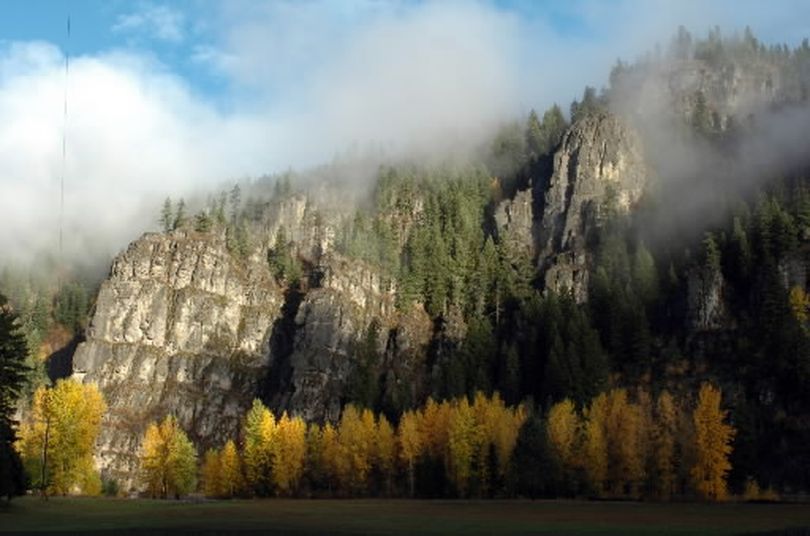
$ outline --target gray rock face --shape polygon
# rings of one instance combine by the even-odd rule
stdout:
[[[515,198],[502,200],[498,205],[494,215],[500,239],[504,241],[510,249],[519,251],[528,254],[531,259],[536,253],[535,227],[533,201],[533,188],[517,191]]]
[[[330,255],[322,260],[320,268],[322,273],[320,286],[307,292],[296,311],[294,342],[288,359],[289,375],[288,386],[275,392],[272,406],[304,416],[309,421],[336,421],[346,397],[349,377],[353,366],[353,350],[356,343],[374,321],[378,327],[377,352],[381,357],[377,373],[390,375],[394,384],[409,383],[415,385],[419,383],[410,370],[415,367],[414,363],[423,360],[432,333],[430,320],[422,308],[402,314],[395,308],[395,289],[392,283],[385,281],[378,272],[361,261],[351,260],[335,255]],[[274,361],[273,367],[277,368],[282,364]]]
[[[731,62],[717,68],[700,59],[662,62],[649,68],[623,74],[618,80],[612,97],[614,106],[622,115],[659,117],[663,115],[673,115],[688,119],[694,114],[700,96],[713,116],[714,127],[720,131],[726,130],[731,117],[742,120],[770,105],[801,101],[802,90],[798,80],[786,78],[779,66],[764,60],[750,60],[743,63]]]
[[[687,299],[689,327],[695,331],[708,331],[720,329],[724,326],[727,318],[725,307],[724,292],[724,281],[721,271],[709,268],[696,268],[689,272],[687,283]]]
[[[586,301],[588,280],[586,242],[590,230],[597,228],[610,213],[624,214],[630,211],[640,198],[647,182],[649,171],[644,161],[641,141],[637,133],[617,117],[608,113],[598,112],[589,115],[573,125],[565,135],[560,148],[554,156],[554,170],[545,194],[544,210],[540,230],[540,261],[545,270],[546,288],[559,292],[571,290],[578,301]]]
[[[134,243],[114,261],[109,278],[102,284],[86,340],[74,355],[74,378],[98,384],[109,406],[98,445],[98,463],[108,475],[130,484],[136,469],[140,439],[148,422],[172,413],[200,445],[216,444],[235,433],[240,419],[266,374],[269,360],[268,343],[272,327],[281,309],[283,294],[261,265],[237,262],[230,256],[221,237],[192,233],[176,232],[169,235],[148,234]]]
[[[140,441],[148,423],[173,414],[200,449],[221,445],[228,438],[237,437],[243,416],[256,396],[263,396],[276,411],[286,410],[310,420],[336,420],[346,399],[355,345],[373,320],[379,325],[377,371],[389,400],[411,401],[422,395],[425,354],[432,334],[433,324],[421,306],[403,314],[395,309],[395,287],[370,266],[329,253],[315,257],[322,235],[306,233],[307,205],[294,203],[280,216],[301,249],[300,256],[311,254],[316,262],[310,288],[284,289],[273,279],[260,247],[243,261],[229,254],[223,234],[186,232],[144,235],[114,260],[109,278],[102,284],[86,339],[74,356],[74,378],[98,384],[109,406],[97,449],[97,462],[105,475],[116,479],[127,488],[136,485]],[[268,228],[279,229],[278,220]]]

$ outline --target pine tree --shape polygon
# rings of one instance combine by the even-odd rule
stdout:
[[[175,230],[179,229],[185,226],[187,222],[187,217],[185,211],[185,207],[186,207],[184,199],[181,198],[177,205],[174,220],[172,225],[172,229]]]
[[[160,222],[162,228],[164,232],[168,232],[172,230],[174,226],[172,203],[171,199],[167,197],[164,202],[161,213]]]
[[[545,143],[544,136],[538,116],[535,110],[533,108],[530,112],[526,128],[526,145],[530,158],[536,158],[545,153]]]
[[[13,419],[17,402],[27,382],[28,369],[25,364],[27,351],[25,340],[20,330],[19,321],[8,304],[6,297],[0,293],[0,496],[6,496],[10,501],[13,496],[20,495],[24,492],[25,475],[19,455],[13,447],[16,437],[15,431],[16,423]]]
[[[230,224],[235,227],[238,223],[240,219],[239,217],[240,213],[241,205],[241,189],[239,184],[235,184],[231,191],[229,196],[231,212],[230,210]]]
[[[201,210],[196,214],[195,219],[195,229],[197,232],[206,233],[210,231],[212,227],[213,223],[210,216],[206,210]]]

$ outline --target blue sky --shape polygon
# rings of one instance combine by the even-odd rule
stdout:
[[[389,151],[444,151],[481,144],[499,123],[558,102],[565,108],[586,84],[601,87],[617,57],[631,60],[661,41],[664,45],[680,23],[700,35],[717,23],[729,34],[750,25],[763,41],[796,44],[810,32],[810,2],[803,0],[442,0],[186,0],[4,0],[0,5],[0,209],[0,248],[17,252],[52,246],[58,202],[55,188],[62,174],[61,139],[66,134],[66,215],[76,253],[102,245],[114,252],[155,219],[148,216],[166,195],[178,196],[236,179],[325,162],[349,148],[382,147]],[[64,52],[71,54],[70,77],[64,80]],[[61,107],[67,91],[69,114],[65,123]],[[68,14],[71,18],[70,41],[65,33]]]
[[[256,12],[271,20],[274,13],[281,22],[295,10],[302,12],[309,6],[319,13],[317,31],[325,18],[333,31],[342,25],[341,33],[349,33],[380,16],[417,10],[432,3],[422,0],[302,0],[298,1],[190,0],[181,1],[137,0],[5,0],[0,18],[0,42],[25,41],[46,41],[75,56],[94,55],[112,50],[125,50],[151,57],[185,81],[191,89],[214,101],[225,103],[232,99],[232,92],[244,89],[238,80],[201,59],[203,53],[227,45],[228,33],[248,21]],[[794,45],[810,31],[806,16],[810,14],[810,3],[799,0],[777,2],[712,0],[640,0],[634,1],[612,0],[492,0],[472,3],[519,18],[525,29],[542,28],[536,32],[527,31],[524,52],[542,48],[548,32],[553,33],[556,41],[576,41],[627,52],[616,32],[625,25],[636,26],[631,32],[641,35],[638,26],[649,25],[651,14],[660,11],[660,21],[673,27],[682,22],[699,34],[715,23],[730,31],[741,29],[743,24],[750,24],[766,42],[784,41]],[[273,85],[296,84],[295,76],[276,80]],[[72,29],[70,40],[66,34],[66,21],[70,16]],[[293,6],[286,14],[280,6]],[[637,24],[632,21],[633,13],[638,13]],[[656,32],[663,25],[655,23]]]

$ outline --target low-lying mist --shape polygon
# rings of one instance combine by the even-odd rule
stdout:
[[[160,206],[165,197],[202,197],[226,183],[280,171],[311,168],[353,149],[365,154],[378,150],[382,160],[439,158],[469,152],[486,144],[499,125],[559,101],[563,109],[585,84],[604,85],[616,56],[631,58],[657,41],[665,42],[679,23],[702,29],[717,24],[739,28],[752,21],[770,37],[797,40],[796,28],[810,8],[794,2],[791,15],[756,2],[678,3],[622,1],[610,5],[588,0],[541,8],[530,2],[362,2],[348,8],[344,2],[236,2],[202,4],[198,14],[186,13],[187,27],[172,37],[197,41],[184,65],[216,80],[217,91],[209,90],[142,45],[128,43],[71,58],[69,76],[65,79],[62,36],[42,41],[0,42],[0,265],[32,263],[58,250],[61,176],[65,174],[64,257],[68,265],[101,265],[144,231],[157,229]],[[792,155],[802,150],[782,134],[783,124],[761,125],[767,143],[746,147],[740,169],[752,176],[769,159],[753,157],[776,146]],[[695,169],[678,170],[673,175],[699,178],[703,160],[663,151],[660,166],[693,161]],[[365,188],[367,177],[342,177],[349,188]],[[676,200],[685,207],[700,202],[700,194]],[[63,98],[67,94],[67,122],[63,124]],[[66,160],[62,162],[63,125],[66,138]],[[793,129],[802,129],[804,119],[794,119]]]

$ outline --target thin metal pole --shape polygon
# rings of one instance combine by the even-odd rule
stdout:
[[[69,56],[70,32],[70,17],[68,14],[67,21],[67,39],[65,47],[64,93],[63,106],[62,154],[62,158],[60,188],[59,236],[59,258],[60,264],[62,264],[64,259],[63,254],[63,233],[65,202],[65,186],[66,164],[66,142],[67,132],[68,104],[67,102],[68,94]]]

